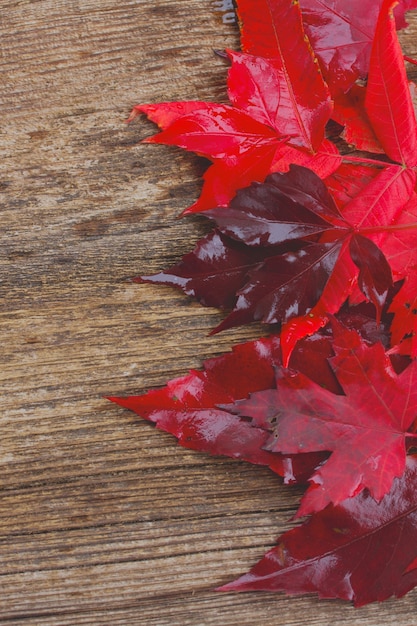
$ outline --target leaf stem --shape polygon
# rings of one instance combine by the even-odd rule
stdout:
[[[409,230],[417,229],[417,223],[410,223],[406,224],[390,225],[385,225],[360,228],[357,230],[362,234],[370,234],[384,232],[406,231]]]
[[[362,157],[358,157],[346,155],[342,155],[342,159],[345,161],[357,162],[362,163],[366,163],[383,167],[384,166],[391,165],[391,163],[384,161],[380,161],[380,160]]]

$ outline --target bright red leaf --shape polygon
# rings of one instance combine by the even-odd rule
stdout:
[[[396,29],[405,27],[405,11],[417,7],[415,0],[238,0],[243,52],[229,52],[228,103],[170,102],[135,106],[129,120],[144,112],[163,132],[144,141],[181,146],[211,159],[201,195],[188,212],[204,211],[217,227],[175,266],[154,276],[143,276],[136,281],[175,285],[207,306],[233,310],[214,331],[253,321],[281,324],[281,335],[237,346],[231,353],[204,362],[204,369],[167,383],[166,388],[127,398],[110,398],[176,436],[182,446],[268,466],[288,483],[310,482],[297,515],[312,515],[305,524],[283,535],[275,547],[246,575],[221,589],[231,591],[258,589],[283,590],[290,594],[316,592],[322,597],[352,599],[356,605],[402,595],[417,584],[416,513],[417,456],[405,456],[413,451],[417,427],[417,296],[417,125],[413,96],[417,86],[409,84]],[[357,149],[380,156],[354,154],[341,157],[334,143],[325,138],[326,131],[342,138]]]
[[[342,134],[343,139],[357,149],[379,154],[384,154],[384,149],[378,140],[369,120],[368,115],[365,109],[365,103],[366,87],[354,84],[347,94],[338,94],[335,99],[334,110],[332,116],[334,120],[344,127]]]
[[[378,21],[372,50],[365,102],[365,108],[376,135],[388,156],[393,160],[409,167],[417,166],[417,125],[402,53],[395,28],[393,8],[398,2],[391,0],[384,0]]]
[[[383,0],[300,0],[303,24],[313,49],[319,60],[326,80],[334,93],[348,90],[359,77],[365,78],[369,68],[369,59],[378,16]],[[281,47],[289,47],[293,44],[280,37],[281,31],[277,32],[283,22],[283,14],[290,4],[298,6],[298,2],[290,3],[286,0],[259,0],[255,3],[251,0],[238,0],[238,11],[241,22],[241,40],[243,49],[254,54],[271,58],[278,55]],[[416,0],[399,0],[395,13],[398,28],[403,28],[406,24],[404,17],[404,12],[417,6]],[[289,37],[298,30],[296,22],[290,24],[287,18],[287,32],[282,35]]]
[[[378,175],[380,169],[376,167],[372,167],[358,163],[353,163],[343,162],[335,172],[325,179],[325,183],[337,206],[340,210],[361,193],[364,188]],[[381,162],[381,167],[384,165]]]
[[[402,287],[391,303],[390,311],[395,315],[391,328],[391,341],[397,351],[401,354],[411,355],[413,358],[417,358],[417,267],[411,267]]]
[[[291,162],[308,166],[323,178],[329,175],[340,165],[341,158],[335,146],[324,138],[325,126],[331,115],[332,105],[329,92],[315,63],[308,46],[304,40],[301,48],[297,44],[295,60],[292,51],[285,50],[285,55],[270,59],[229,51],[229,56],[232,62],[228,77],[228,94],[232,106],[212,103],[162,103],[158,105],[137,105],[129,119],[133,119],[140,112],[145,113],[164,130],[160,133],[144,141],[151,143],[162,143],[175,145],[198,153],[212,160],[213,164],[206,173],[204,186],[200,200],[188,210],[193,212],[227,204],[238,189],[255,180],[263,180],[270,171],[287,171]],[[297,11],[295,4],[290,13]],[[282,29],[288,31],[288,27],[284,24]]]

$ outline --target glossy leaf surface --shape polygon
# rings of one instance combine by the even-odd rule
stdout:
[[[335,99],[335,103],[332,118],[337,122],[344,127],[342,135],[346,142],[354,146],[356,149],[379,154],[384,154],[384,149],[378,139],[373,129],[367,113],[365,109],[365,103],[366,87],[355,84],[346,94],[339,94]]]
[[[144,276],[138,281],[176,285],[206,305],[233,309],[232,313],[216,328],[216,332],[238,325],[259,321],[267,323],[284,323],[284,351],[285,364],[295,343],[305,335],[313,333],[326,323],[328,315],[338,312],[349,296],[360,300],[365,298],[374,303],[378,319],[394,278],[403,278],[389,262],[394,258],[392,237],[396,234],[404,241],[403,252],[417,261],[412,243],[415,231],[411,224],[410,231],[398,222],[403,218],[403,206],[409,206],[415,183],[415,172],[392,165],[365,179],[368,183],[351,201],[344,190],[347,201],[340,212],[322,179],[312,172],[298,166],[292,166],[287,174],[271,174],[264,183],[256,183],[238,193],[228,208],[207,211],[206,216],[215,221],[220,232],[204,238],[192,253],[185,256],[179,264],[154,276]],[[415,219],[410,207],[409,219]]]
[[[285,57],[269,59],[238,52],[228,52],[232,63],[228,77],[228,94],[231,105],[196,102],[162,103],[158,105],[139,105],[135,107],[130,119],[142,112],[146,114],[162,128],[162,132],[145,140],[148,143],[162,143],[176,145],[205,156],[215,162],[207,172],[201,198],[191,210],[197,211],[225,204],[231,199],[237,190],[255,180],[264,180],[267,174],[274,171],[287,171],[291,163],[307,165],[323,177],[331,174],[340,164],[341,158],[335,146],[324,139],[324,130],[332,110],[330,95],[313,59],[308,45],[304,42],[303,47],[297,50],[296,60],[291,59],[291,73]]]
[[[249,272],[260,265],[269,254],[273,254],[273,250],[255,249],[251,248],[222,235],[219,231],[214,231],[199,241],[193,252],[184,256],[180,262],[166,270],[154,275],[137,278],[136,282],[146,282],[174,286],[182,289],[187,295],[195,297],[201,304],[222,309],[227,308],[233,308],[236,300],[236,293],[246,284]]]
[[[299,0],[303,24],[315,54],[319,59],[326,80],[334,93],[348,90],[359,77],[365,78],[369,68],[370,53],[378,16],[383,0]],[[282,24],[284,11],[291,5],[295,5],[297,9],[292,9],[294,19],[292,23],[286,18],[288,34],[297,30],[296,18],[298,13],[298,2],[287,2],[287,0],[259,0],[255,3],[250,0],[238,0],[238,10],[241,21],[241,37],[243,49],[255,54],[270,57],[278,55],[281,47],[290,45],[284,40],[282,43],[275,29]],[[397,27],[402,28],[407,25],[404,18],[405,11],[416,7],[414,0],[400,0],[395,10]]]
[[[417,125],[402,53],[395,28],[395,23],[393,15],[393,7],[398,3],[388,0],[384,0],[378,21],[372,50],[365,102],[365,107],[375,133],[386,153],[392,160],[413,168],[417,163]]]
[[[275,174],[268,177],[264,184],[254,184],[249,188],[239,191],[226,210],[220,208],[207,211],[206,216],[214,220],[223,233],[251,246],[265,246],[276,245],[299,239],[306,238],[339,228],[346,229],[347,225],[340,214],[336,205],[326,186],[310,169],[292,165],[288,173],[283,175]]]
[[[374,304],[377,312],[377,320],[380,319],[382,308],[385,303],[389,290],[393,285],[392,273],[388,262],[379,248],[372,240],[357,234],[350,239],[350,255],[353,261],[359,270],[358,281],[358,286],[367,299]]]
[[[346,92],[355,82],[359,78],[366,78],[369,68],[371,49],[375,33],[378,16],[384,0],[300,0],[304,26],[314,50],[320,60],[324,75],[330,86],[333,93]],[[394,10],[397,28],[404,28],[407,24],[404,18],[405,11],[415,7],[415,1],[399,0]]]
[[[395,479],[391,490],[379,504],[365,492],[336,506],[331,506],[313,516],[303,525],[287,532],[278,539],[278,545],[266,554],[252,570],[237,580],[221,587],[221,591],[249,591],[254,590],[283,591],[291,595],[316,592],[320,598],[339,598],[353,601],[357,607],[371,602],[384,600],[392,596],[400,597],[417,585],[417,569],[409,569],[417,555],[417,544],[415,540],[415,530],[417,522],[417,459],[413,455],[407,459],[406,471],[402,477]]]
[[[219,408],[223,404],[230,403],[255,391],[274,387],[275,367],[280,365],[280,344],[277,336],[236,346],[232,352],[206,361],[203,371],[192,371],[189,375],[169,382],[165,388],[149,392],[141,396],[113,397],[109,399],[153,422],[161,429],[173,434],[184,447],[245,460],[255,464],[266,465],[283,477],[286,482],[305,482],[312,472],[328,456],[320,452],[301,456],[276,454],[263,449],[271,433],[271,427],[267,425],[258,426]],[[326,360],[332,353],[330,340],[325,337],[317,337],[302,343],[294,354],[293,362],[297,367],[303,368],[323,384],[337,391],[338,386]]]
[[[401,168],[393,165],[382,170],[353,199],[344,206],[342,213],[345,220],[350,224],[357,234],[364,235],[377,245],[388,262],[395,278],[401,277],[394,265],[395,253],[393,249],[393,239],[402,238],[404,232],[409,234],[405,237],[415,236],[415,225],[411,224],[405,228],[403,223],[404,215],[404,207],[409,206],[417,176],[413,170]],[[345,246],[319,300],[306,317],[295,318],[289,321],[282,329],[283,359],[285,365],[296,342],[302,337],[315,332],[327,322],[327,315],[336,313],[349,295],[356,294],[356,301],[360,301],[364,294],[359,292],[357,280],[358,268]],[[378,293],[384,293],[389,285],[389,272],[385,261],[378,261],[379,255],[375,254],[373,258],[372,270],[365,282],[370,279],[368,285],[361,285],[370,298],[369,287],[376,292],[372,297],[379,315],[383,297],[379,303]],[[412,254],[410,248],[407,253]]]
[[[228,51],[228,104],[198,101],[137,105],[128,120],[144,112],[163,132],[144,141],[179,146],[211,159],[199,200],[187,212],[204,211],[216,228],[176,265],[153,276],[143,276],[136,281],[176,286],[205,305],[232,311],[213,332],[256,321],[281,325],[281,334],[235,347],[231,353],[204,362],[204,369],[169,382],[165,388],[138,396],[110,398],[175,436],[182,446],[268,466],[288,483],[308,483],[296,517],[310,515],[308,522],[281,536],[278,544],[247,575],[221,588],[228,591],[283,590],[290,594],[317,592],[321,598],[344,598],[358,605],[403,594],[417,585],[417,458],[414,454],[417,425],[417,126],[414,102],[416,86],[408,81],[396,30],[405,26],[405,11],[417,7],[417,0],[237,0],[243,52]]]
[[[395,373],[382,345],[367,346],[356,332],[338,328],[332,345],[336,355],[329,361],[345,395],[336,395],[318,385],[302,374],[279,370],[275,390],[261,391],[254,394],[240,406],[239,401],[235,406],[240,416],[252,418],[264,412],[275,425],[275,436],[264,446],[271,451],[285,453],[332,451],[330,458],[311,478],[312,484],[302,500],[299,515],[306,515],[325,508],[330,502],[337,504],[367,488],[375,500],[380,500],[390,489],[394,478],[402,475],[405,466],[407,429],[414,423],[417,398],[417,364],[413,363],[399,375]]]

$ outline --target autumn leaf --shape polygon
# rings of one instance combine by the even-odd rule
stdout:
[[[235,346],[231,352],[205,361],[203,370],[192,370],[188,375],[169,381],[166,387],[135,396],[121,397],[111,396],[110,400],[138,414],[143,418],[155,423],[157,427],[174,435],[182,446],[214,454],[220,454],[262,465],[267,465],[275,472],[284,477],[285,482],[306,482],[319,464],[328,457],[328,453],[295,454],[283,455],[279,453],[267,451],[265,447],[274,430],[274,423],[265,416],[248,421],[220,407],[246,398],[255,392],[267,390],[275,393],[276,369],[282,366],[279,335],[272,336]],[[305,375],[311,381],[334,394],[341,394],[342,390],[328,360],[334,356],[331,328],[326,331],[299,342],[291,357],[291,367]],[[359,332],[367,344],[382,340],[387,342],[386,329],[384,324],[377,327],[374,320],[364,311],[352,310],[339,316],[341,323],[347,322]]]
[[[234,241],[215,230],[199,241],[193,251],[183,257],[181,261],[168,269],[153,275],[137,277],[132,280],[141,283],[146,283],[170,285],[182,289],[187,295],[195,297],[202,305],[224,309],[233,308],[236,298],[236,293],[247,283],[247,276],[250,271],[264,261],[267,256],[273,254],[274,247],[267,251],[254,249]]]
[[[397,3],[390,0],[384,0],[378,21],[372,49],[365,101],[365,108],[372,126],[379,141],[387,154],[392,160],[409,167],[417,166],[417,125],[405,68],[402,51],[398,41],[393,14],[393,8]]]
[[[178,286],[205,305],[234,309],[214,331],[257,321],[288,324],[284,329],[284,363],[295,343],[306,334],[311,334],[326,323],[328,315],[336,313],[355,289],[375,305],[378,320],[393,281],[390,263],[392,243],[385,244],[388,235],[392,237],[399,219],[415,184],[415,173],[393,165],[382,170],[340,211],[323,181],[311,171],[293,164],[287,174],[271,174],[264,183],[254,183],[248,188],[239,191],[226,210],[221,208],[207,211],[205,215],[216,222],[217,231],[200,241],[194,251],[184,257],[180,263],[153,276],[142,276],[138,281]],[[398,226],[399,237],[406,231],[400,222]],[[410,245],[407,253],[416,255]],[[318,319],[317,329],[310,324]],[[395,278],[404,278],[397,273]]]
[[[367,488],[372,496],[379,501],[390,489],[394,478],[402,475],[405,465],[407,431],[414,422],[417,397],[417,363],[414,362],[399,375],[395,373],[382,345],[378,343],[370,347],[364,343],[356,332],[336,327],[333,344],[336,356],[330,359],[330,364],[345,395],[335,395],[302,374],[278,370],[276,389],[254,393],[249,400],[235,403],[229,410],[243,417],[259,417],[259,407],[275,420],[275,433],[265,446],[265,450],[291,454],[310,452],[333,451],[330,457],[311,478],[312,484],[302,500],[298,515],[307,515],[325,508],[330,503],[337,504]]]
[[[317,593],[320,598],[337,598],[353,601],[356,606],[362,606],[371,602],[384,600],[392,596],[401,597],[417,585],[415,528],[417,523],[417,493],[415,487],[417,480],[417,456],[408,456],[404,475],[394,480],[391,490],[378,504],[366,491],[335,506],[330,506],[313,516],[303,525],[291,530],[279,537],[277,546],[268,552],[249,572],[235,581],[220,587],[219,591],[283,591],[290,595]]]
[[[109,397],[112,401],[138,414],[143,418],[155,423],[157,427],[174,435],[182,446],[218,455],[224,455],[262,465],[268,466],[288,483],[305,482],[314,470],[328,455],[322,452],[302,455],[283,455],[266,451],[264,447],[271,434],[271,426],[265,424],[260,427],[219,408],[220,404],[231,403],[255,391],[274,387],[275,368],[281,364],[279,336],[272,337],[236,346],[232,352],[206,361],[203,371],[192,371],[189,375],[170,381],[166,387],[139,396],[121,397]],[[337,392],[339,388],[326,359],[333,354],[329,337],[323,336],[301,342],[294,353],[292,362],[308,373],[316,380]]]
[[[378,247],[389,264],[395,278],[399,278],[400,274],[393,262],[395,256],[392,252],[392,244],[393,236],[402,237],[403,232],[414,232],[415,226],[411,222],[406,229],[402,223],[404,207],[409,206],[416,182],[416,174],[414,170],[392,165],[379,172],[359,194],[344,206],[342,213],[344,218],[357,234],[365,236]],[[352,297],[357,286],[357,271],[353,265],[353,261],[345,246],[340,255],[338,261],[319,299],[306,316],[290,319],[282,328],[281,336],[284,364],[288,363],[289,355],[299,339],[315,332],[327,323],[328,315],[338,311],[348,296]],[[374,260],[369,285],[374,292],[373,302],[379,316],[381,309],[378,293],[385,294],[389,286],[388,278],[389,274],[385,260],[378,262],[378,256],[374,246],[372,256]],[[357,298],[351,301],[358,302],[365,295],[370,298],[371,294],[362,284],[365,294],[356,291]],[[375,279],[382,280],[380,287],[376,285]],[[408,255],[416,252],[407,249]],[[361,280],[365,279],[363,274]]]
[[[377,20],[384,0],[300,0],[304,25],[314,50],[321,63],[326,80],[330,86],[333,94],[341,90],[345,92],[351,87],[358,78],[366,78],[369,70],[370,57],[372,44],[374,39]],[[404,17],[406,11],[417,6],[414,1],[404,0],[398,0],[394,11],[396,28],[404,28],[407,24]]]
[[[276,31],[283,23],[288,24],[287,33],[283,33],[284,37],[300,30],[296,23],[283,22],[283,14],[290,4],[300,5],[303,25],[315,54],[319,60],[325,79],[329,85],[333,95],[348,91],[358,78],[366,78],[368,72],[371,49],[379,13],[383,0],[302,0],[290,3],[286,0],[259,0],[255,3],[251,0],[238,0],[238,11],[240,19],[242,48],[250,53],[272,58],[278,55],[281,47],[289,47],[294,44],[281,39]],[[395,15],[398,28],[404,28],[406,24],[404,17],[404,12],[417,6],[416,0],[399,0],[395,9]]]
[[[329,176],[324,181],[328,190],[340,211],[352,200],[361,193],[364,188],[379,174],[384,165],[382,162],[379,167],[359,163],[343,162],[336,171]]]
[[[139,113],[145,113],[162,128],[162,132],[145,140],[148,143],[161,143],[180,146],[211,159],[214,163],[207,172],[201,198],[188,212],[194,212],[227,204],[235,194],[236,190],[256,180],[261,181],[272,171],[287,171],[291,163],[307,165],[323,178],[336,170],[341,161],[337,148],[324,137],[325,126],[331,116],[332,106],[329,91],[322,78],[307,43],[303,41],[296,49],[296,58],[290,50],[273,59],[228,51],[232,63],[228,76],[228,94],[231,105],[198,102],[192,103],[162,103],[158,105],[137,105],[128,119],[132,119]],[[290,11],[291,15],[297,10],[295,6]]]
[[[309,521],[283,535],[274,548],[247,574],[220,589],[225,591],[282,590],[290,594],[314,592],[325,598],[342,597],[359,605],[403,594],[417,585],[416,512],[417,456],[413,456],[417,426],[417,187],[417,126],[413,95],[417,87],[408,80],[396,30],[405,26],[405,11],[417,7],[415,0],[237,0],[243,52],[226,52],[231,64],[228,74],[228,105],[198,101],[137,105],[128,120],[143,112],[163,130],[144,142],[179,146],[211,159],[199,200],[185,212],[203,211],[216,227],[175,265],[152,276],[141,276],[135,281],[176,286],[205,305],[231,311],[214,332],[256,321],[281,325],[280,334],[235,347],[232,352],[206,361],[203,369],[171,381],[163,388],[137,396],[109,398],[175,436],[182,446],[211,454],[219,454],[269,467],[288,484],[308,483],[296,517],[310,515]],[[338,135],[359,152],[340,156]]]
[[[364,86],[354,84],[350,90],[345,94],[338,94],[335,100],[332,118],[343,127],[342,138],[357,149],[377,154],[384,154],[385,152],[378,139],[372,126],[365,108],[365,98],[367,90]]]
[[[390,307],[389,311],[394,313],[394,319],[391,326],[391,342],[394,347],[393,351],[402,354],[410,355],[415,359],[417,356],[417,267],[411,267],[402,287],[393,300]]]

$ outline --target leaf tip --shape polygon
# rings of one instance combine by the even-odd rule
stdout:
[[[142,105],[135,105],[131,111],[129,116],[125,121],[127,124],[131,122],[137,117],[141,114],[146,112],[142,109]]]
[[[281,340],[282,362],[284,367],[288,367],[289,361],[292,353],[298,341],[305,337],[312,335],[328,323],[328,316],[317,315],[311,312],[309,314],[291,319],[290,321],[283,325],[281,332]]]

